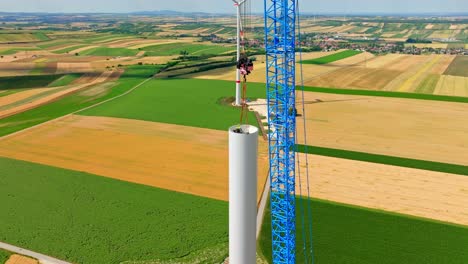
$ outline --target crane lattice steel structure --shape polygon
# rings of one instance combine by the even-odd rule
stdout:
[[[296,263],[296,224],[295,201],[295,158],[296,126],[295,65],[296,61],[295,56],[296,45],[295,41],[296,35],[296,0],[264,0],[265,14],[265,33],[267,80],[267,87],[269,132],[269,145],[270,165],[272,230],[273,264],[291,264]]]

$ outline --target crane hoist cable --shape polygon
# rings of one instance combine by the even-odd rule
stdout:
[[[240,72],[243,77],[242,86],[241,109],[240,124],[246,124],[249,122],[248,117],[248,111],[249,111],[247,103],[247,77],[253,70],[253,61],[247,56],[245,38],[245,33],[244,26],[251,15],[250,10],[248,10],[247,5],[251,2],[248,0],[244,4],[244,10],[243,10],[240,22],[240,50],[241,50],[239,59],[237,62],[237,68]]]

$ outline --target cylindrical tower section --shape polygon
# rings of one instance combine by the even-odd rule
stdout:
[[[257,203],[257,176],[258,128],[248,125],[230,127],[229,133],[229,264],[256,264],[256,225]]]

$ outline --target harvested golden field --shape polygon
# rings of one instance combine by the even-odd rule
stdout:
[[[459,96],[463,96],[468,97],[468,77],[454,76],[446,75],[442,75],[439,80],[435,89],[434,94],[444,95]]]
[[[2,97],[0,97],[0,108],[3,108],[8,105],[13,104],[19,101],[21,101],[30,97],[34,97],[35,95],[40,94],[46,91],[50,91],[55,89],[53,88],[34,88],[36,89],[32,89],[26,90]]]
[[[421,56],[407,55],[403,55],[398,58],[398,59],[394,61],[390,64],[385,67],[385,68],[390,70],[407,71],[416,67],[422,63],[426,62],[429,59],[428,56]]]
[[[211,198],[228,201],[228,132],[159,123],[115,118],[78,116],[72,115],[0,140],[0,156],[23,160],[74,170],[87,172],[98,175]],[[268,158],[266,144],[262,139],[260,145],[258,192],[260,196],[265,183],[268,171]]]
[[[51,56],[55,55],[47,51],[42,50],[40,51],[20,51],[14,54],[10,55],[3,55],[3,58],[0,59],[0,62],[32,62],[40,56]]]
[[[313,155],[308,155],[310,186],[314,186],[311,190],[311,196],[316,198],[393,212],[405,214],[464,225],[468,225],[468,177],[460,175],[451,174],[422,170],[357,161]],[[296,193],[307,195],[306,161],[305,154],[301,154],[297,157],[301,165],[296,174],[297,180]],[[299,170],[302,174],[299,180]]]
[[[405,56],[406,55],[398,54],[386,54],[388,55],[378,56],[377,56],[367,62],[367,67],[370,68],[384,68],[398,60],[399,60]]]
[[[78,54],[85,51],[95,48],[99,47],[100,46],[91,45],[89,46],[83,47],[73,50],[68,53],[73,54],[79,53]]]
[[[431,73],[440,75],[444,74],[449,66],[451,65],[456,56],[452,55],[443,55],[445,56],[441,56],[441,58],[437,64],[433,66],[430,72]]]
[[[360,64],[365,65],[366,61],[371,60],[376,56],[372,54],[367,52],[363,52],[363,53],[358,54],[350,57],[333,62],[328,65],[339,66],[350,66]]]
[[[414,89],[427,75],[436,64],[438,64],[441,58],[440,56],[434,56],[427,62],[414,72],[412,71],[413,74],[407,79],[403,82],[401,84],[398,88],[397,91],[404,92],[409,92],[414,91]]]
[[[327,94],[306,92],[304,100],[311,103],[306,105],[307,129],[308,133],[307,143],[310,145],[408,158],[464,165],[468,165],[468,121],[468,104],[447,102],[378,97]],[[303,144],[304,138],[302,129],[298,129],[298,142]],[[298,128],[304,127],[302,118],[298,118]],[[299,93],[299,102],[302,99]]]
[[[123,60],[119,59],[119,60],[115,59],[105,60],[99,60],[93,61],[92,60],[91,65],[93,69],[103,70],[107,67],[118,66],[118,64],[125,65],[134,65],[140,63],[140,62],[144,64],[164,64],[180,56],[147,56],[149,57],[133,58],[128,58]]]
[[[429,37],[430,38],[443,39],[447,39],[451,37],[453,33],[452,31],[442,30],[436,30],[438,31],[434,31]]]
[[[337,88],[347,88],[379,90],[384,88],[388,83],[401,74],[401,72],[394,70],[389,70],[378,68],[368,68],[357,66],[352,67],[342,67],[328,73],[319,76],[311,80],[306,79],[305,85],[308,86],[322,87]]]
[[[94,70],[89,62],[80,62],[70,63],[64,62],[60,62],[58,63],[57,64],[57,74],[66,73],[82,73],[93,72]]]
[[[9,258],[5,264],[38,264],[39,262],[37,260],[27,257],[15,254]]]
[[[434,25],[433,24],[429,24],[427,25],[426,25],[425,29],[433,29],[434,27]]]
[[[414,56],[408,55],[385,67],[386,68],[397,69],[397,66],[406,67],[402,65],[407,62],[406,66],[411,65],[411,67],[407,67],[400,75],[396,77],[384,87],[384,90],[391,91],[415,92],[421,84],[429,75],[434,74],[441,75],[452,62],[455,57],[450,55],[434,55]]]

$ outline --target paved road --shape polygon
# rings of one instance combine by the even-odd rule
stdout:
[[[0,243],[0,248],[11,252],[30,257],[37,259],[42,264],[71,264],[71,263],[64,261],[48,256],[15,246],[1,242]]]

